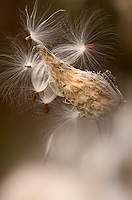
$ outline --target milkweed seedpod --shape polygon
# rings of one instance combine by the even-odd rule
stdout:
[[[44,61],[49,68],[49,69],[54,80],[56,85],[60,91],[60,92],[63,96],[65,98],[79,111],[81,116],[85,116],[89,118],[97,119],[105,119],[111,116],[111,115],[115,109],[119,107],[119,106],[124,100],[122,95],[115,84],[111,78],[112,76],[109,75],[108,70],[104,73],[97,73],[90,71],[83,71],[75,68],[65,63],[59,59],[50,51],[45,47],[40,45],[37,46],[33,49],[37,49],[44,60]]]

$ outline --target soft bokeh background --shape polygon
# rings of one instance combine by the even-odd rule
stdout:
[[[111,24],[114,24],[116,27],[119,43],[118,51],[118,56],[116,56],[116,60],[111,67],[112,72],[117,78],[117,83],[120,89],[124,95],[126,99],[130,99],[132,93],[131,89],[132,79],[132,0],[51,0],[39,0],[40,5],[45,5],[49,4],[53,10],[60,8],[65,9],[69,11],[74,14],[79,15],[83,10],[90,9],[104,9],[105,13],[111,16]],[[36,119],[32,116],[35,115],[35,111],[28,115],[28,111],[24,116],[23,105],[21,111],[18,115],[17,108],[8,105],[8,102],[0,102],[0,176],[4,175],[8,170],[20,160],[28,159],[30,155],[30,157],[40,157],[42,150],[40,147],[42,137],[43,138],[42,134],[37,134],[37,130],[39,118]],[[28,5],[31,11],[33,5],[33,1],[27,0],[0,0],[0,41],[1,49],[4,45],[4,34],[14,36],[18,34],[21,27],[20,16],[20,10],[24,11],[25,6]]]

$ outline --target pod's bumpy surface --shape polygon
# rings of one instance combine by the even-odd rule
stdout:
[[[65,63],[59,59],[50,51],[45,47],[40,45],[37,46],[33,49],[37,49],[44,60],[47,66],[48,66],[52,76],[54,79],[56,84],[64,98],[71,104],[77,108],[80,113],[81,116],[85,116],[89,118],[98,119],[96,120],[102,119],[106,119],[110,117],[115,110],[124,101],[122,94],[120,92],[114,82],[114,78],[113,77],[109,71],[107,71],[104,73],[97,73],[90,71],[83,71],[75,68]]]

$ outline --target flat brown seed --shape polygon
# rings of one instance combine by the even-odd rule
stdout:
[[[33,96],[33,101],[34,103],[37,98],[37,92],[35,92]]]
[[[31,35],[30,35],[25,38],[27,40],[31,39]]]
[[[50,108],[48,104],[46,103],[45,102],[43,110],[45,114],[48,114],[50,110]]]
[[[26,66],[26,65],[23,67],[31,68],[31,66]]]
[[[85,45],[86,50],[89,51],[93,51],[95,48],[96,47],[92,44],[87,44],[89,45]]]

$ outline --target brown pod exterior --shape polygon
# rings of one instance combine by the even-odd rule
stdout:
[[[75,68],[69,65],[58,58],[50,51],[44,46],[39,45],[33,48],[37,50],[38,50],[44,61],[49,68],[49,69],[57,87],[64,98],[79,111],[81,116],[83,116],[94,119],[98,120],[102,119],[106,119],[110,118],[113,113],[120,105],[120,104],[124,102],[124,99],[121,93],[111,78],[111,76],[107,71],[104,73],[98,73],[90,71],[85,71],[78,69]],[[93,49],[93,46],[89,47]]]

